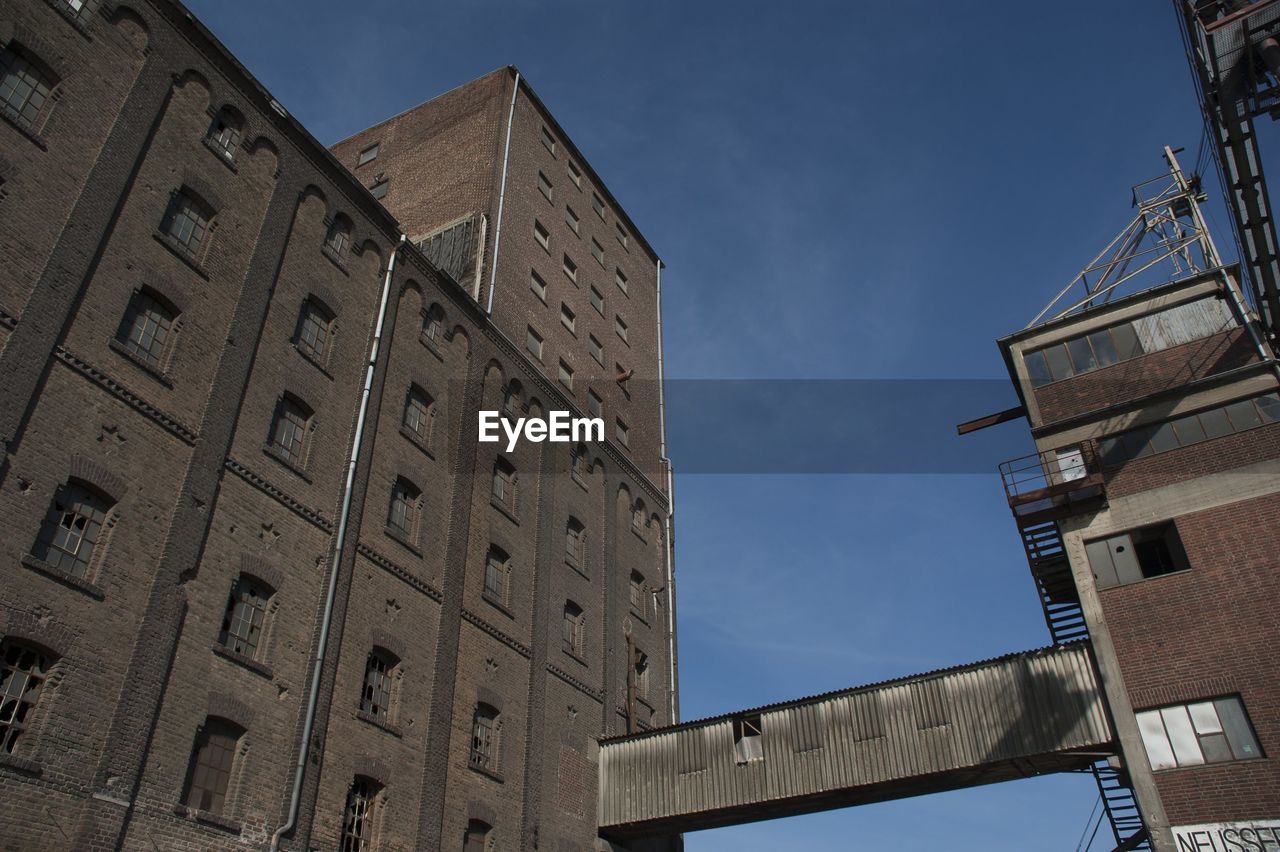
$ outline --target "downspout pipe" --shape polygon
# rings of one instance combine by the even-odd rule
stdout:
[[[271,852],[278,850],[282,836],[295,827],[300,805],[304,775],[314,726],[321,679],[332,620],[340,564],[349,522],[356,472],[366,424],[374,374],[379,357],[393,275],[399,250],[406,244],[407,237],[403,233],[391,254],[384,279],[379,310],[369,356],[345,483],[339,521],[330,568],[327,590],[316,653],[312,666],[313,672],[310,685],[303,730],[299,746],[287,820],[274,831],[270,843]]]
[[[486,309],[486,314],[492,316],[498,264],[498,256],[503,218],[503,211],[507,179],[510,148],[515,105],[521,79],[521,74],[517,71],[515,76],[508,117],[500,183],[500,190],[494,236],[494,253],[491,265],[490,283]]]
[[[665,582],[668,598],[667,613],[669,697],[669,724],[677,724],[676,667],[673,558],[674,541],[673,536],[673,519],[675,512],[672,465],[667,455],[667,447],[665,417],[665,373],[663,349],[662,310],[662,296],[661,289],[663,262],[659,258],[656,264],[658,393],[660,426],[660,457],[666,469],[666,488],[668,500],[668,509],[665,521],[665,544],[664,548]]]

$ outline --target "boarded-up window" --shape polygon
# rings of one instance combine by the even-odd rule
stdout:
[[[915,683],[910,685],[916,725],[919,730],[944,726],[950,724],[950,716],[942,681],[934,679]]]
[[[850,696],[848,700],[850,728],[855,741],[865,741],[885,737],[885,732],[880,697],[877,693],[865,693]]]
[[[678,770],[679,774],[688,774],[703,771],[707,768],[706,729],[694,729],[676,735]]]
[[[801,753],[821,749],[823,742],[823,731],[825,727],[821,706],[816,705],[793,707],[787,714],[790,718],[791,736],[794,752]]]

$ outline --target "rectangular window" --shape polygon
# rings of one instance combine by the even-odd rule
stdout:
[[[574,185],[580,189],[581,189],[581,180],[582,176],[580,171],[576,164],[570,159],[567,163],[567,170],[570,178]]]
[[[593,208],[597,215],[602,219],[604,218],[605,208],[604,203],[600,196],[594,192],[592,194],[592,202]]]
[[[602,316],[604,315],[604,295],[595,287],[591,285],[589,298],[592,307],[596,309],[598,313]]]
[[[629,426],[619,417],[616,421],[616,433],[619,443],[629,448]]]
[[[576,317],[574,313],[566,304],[562,303],[561,308],[561,321],[563,326],[572,333],[575,332]]]
[[[577,264],[570,258],[568,254],[564,254],[562,264],[562,269],[566,277],[577,285]]]
[[[603,400],[593,391],[589,391],[588,396],[588,411],[594,417],[603,417]]]
[[[1188,446],[1210,439],[1280,421],[1280,394],[1274,392],[1250,399],[1241,400],[1216,408],[1189,414],[1168,422],[1143,427],[1100,440],[1098,445],[1103,463],[1108,466],[1117,466],[1131,460]]]
[[[362,166],[376,159],[379,153],[380,147],[380,143],[374,143],[359,151],[357,166]]]
[[[1138,582],[1146,579],[1189,569],[1190,566],[1174,523],[1169,522],[1086,543],[1086,552],[1099,590]]]
[[[628,289],[628,280],[626,275],[618,268],[615,272],[615,282],[617,286],[622,292],[627,293]]]
[[[565,222],[576,235],[580,232],[579,222],[579,218],[573,209],[566,204],[565,211]]]
[[[378,200],[382,200],[387,194],[389,186],[389,180],[383,180],[376,183],[369,188],[373,197]]]
[[[544,280],[540,277],[536,271],[531,270],[530,279],[530,288],[539,299],[545,303],[546,299],[546,292],[547,286]]]
[[[302,466],[307,428],[310,414],[295,401],[286,397],[281,400],[277,407],[276,422],[272,442],[278,454],[295,467]]]
[[[628,243],[629,240],[627,232],[620,223],[615,223],[617,241],[626,249],[629,248]]]
[[[603,267],[605,262],[604,255],[604,250],[597,240],[592,237],[591,244],[591,253],[594,259]]]
[[[366,672],[361,697],[360,710],[382,720],[387,720],[391,701],[392,680],[391,673],[394,664],[382,653],[376,650],[367,657]]]
[[[617,336],[625,342],[628,342],[628,327],[627,325],[620,315],[615,315],[615,329]]]
[[[495,548],[491,547],[486,558],[483,592],[485,596],[499,603],[505,601],[505,594],[507,571],[506,556]]]
[[[733,720],[735,764],[740,765],[764,759],[763,745],[762,722],[761,716],[757,714]]]
[[[573,383],[574,370],[561,359],[558,366],[559,372],[558,376],[560,383],[572,391]]]
[[[546,228],[539,221],[535,219],[534,226],[534,232],[535,238],[539,245],[545,250],[549,251],[550,239],[550,235]]]
[[[80,578],[86,577],[99,534],[104,523],[109,505],[104,499],[73,482],[68,482],[57,489],[39,531],[37,539],[32,549],[32,555],[44,562]]]
[[[556,151],[556,143],[554,138],[546,126],[541,127],[541,139],[543,144],[549,152],[555,155]]]
[[[0,108],[24,126],[34,127],[51,92],[53,82],[10,45],[0,49]]]
[[[432,408],[432,400],[425,393],[415,386],[411,386],[407,396],[403,424],[422,444],[429,444],[431,436]]]
[[[529,353],[533,355],[535,359],[542,360],[542,352],[543,338],[531,327],[527,328],[526,348]]]
[[[553,185],[543,172],[539,170],[538,175],[538,187],[540,192],[548,201],[552,200]]]
[[[594,335],[589,335],[588,346],[591,357],[599,363],[602,367],[604,363],[604,354],[602,345]]]
[[[1255,759],[1263,756],[1252,727],[1239,697],[1232,696],[1136,712],[1137,721],[1152,768],[1158,770],[1238,760]]]
[[[373,813],[376,789],[367,779],[357,778],[350,787],[344,812],[340,852],[368,852],[374,848]]]

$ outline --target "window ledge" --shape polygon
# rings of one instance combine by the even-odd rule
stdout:
[[[248,656],[237,652],[218,643],[213,643],[212,650],[214,654],[233,663],[271,680],[275,677],[271,667]]]
[[[110,349],[128,360],[134,365],[167,387],[171,389],[174,385],[172,377],[165,371],[152,365],[134,352],[113,336],[109,341],[108,345]]]
[[[175,814],[231,834],[238,835],[242,834],[242,827],[240,823],[222,815],[190,807],[184,804],[177,804],[174,809]]]
[[[388,523],[384,525],[384,531],[386,535],[419,557],[423,556],[420,548],[413,543],[409,535],[400,529]]]
[[[565,559],[565,564],[572,568],[576,572],[585,579],[590,580],[590,576],[587,571],[586,567],[581,564],[578,560],[567,557]]]
[[[24,554],[21,559],[21,564],[25,567],[99,600],[103,600],[105,596],[104,590],[98,585],[38,558],[30,554]]]
[[[585,659],[577,653],[563,648],[565,655],[586,669],[589,665]]]
[[[0,769],[6,769],[26,775],[39,776],[43,773],[43,766],[38,762],[12,754],[0,752]]]
[[[87,40],[92,41],[93,39],[82,16],[86,14],[83,10],[79,13],[72,9],[65,0],[47,0],[48,4],[52,7]]]
[[[303,468],[292,461],[273,443],[268,442],[263,444],[263,452],[269,457],[292,472],[307,483],[312,483],[311,479],[305,472]]]
[[[585,479],[575,471],[571,473],[571,477],[574,482],[585,491],[589,491],[589,487]]]
[[[499,783],[505,783],[504,777],[498,772],[478,765],[469,761],[469,768],[473,771],[479,774],[487,777]]]
[[[321,247],[322,254],[340,270],[345,275],[349,276],[350,274],[342,257],[327,244],[322,244]]]
[[[649,622],[646,616],[633,607],[630,610],[630,614],[637,620],[646,626],[649,626]]]
[[[329,371],[324,363],[315,355],[299,345],[297,341],[294,341],[293,347],[301,357],[321,372],[327,378],[332,381],[334,377]]]
[[[490,501],[491,505],[510,520],[518,526],[520,523],[517,513],[507,504],[495,497],[491,496]]]
[[[27,122],[19,116],[15,115],[8,106],[0,107],[0,119],[4,120],[18,131],[30,141],[42,150],[47,152],[48,148],[46,140]]]
[[[1234,758],[1230,760],[1210,762],[1185,766],[1166,767],[1161,769],[1154,769],[1153,772],[1159,774],[1198,770],[1210,767],[1225,767],[1252,764],[1264,759],[1264,755],[1260,754],[1255,757],[1247,758]]]
[[[199,262],[179,243],[172,237],[160,231],[154,231],[153,236],[160,244],[164,246],[180,260],[188,266],[197,274],[205,280],[209,280],[209,274]]]
[[[202,138],[202,142],[207,149],[215,156],[215,158],[234,173],[238,173],[238,168],[232,155],[215,143],[207,135]]]
[[[362,721],[374,726],[398,738],[403,738],[403,734],[399,727],[362,709],[356,711],[356,717]]]
[[[507,617],[514,620],[514,615],[508,607],[487,591],[482,591],[482,599]]]
[[[401,434],[428,457],[434,460],[436,456],[419,434],[410,429],[402,423],[399,428]]]

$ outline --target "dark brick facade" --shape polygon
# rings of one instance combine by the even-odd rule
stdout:
[[[529,89],[518,98],[493,313],[401,240],[482,210],[497,224],[496,197],[514,70],[503,69],[394,120],[379,161],[358,168],[340,145],[335,158],[299,127],[180,5],[162,0],[96,4],[78,16],[59,0],[16,0],[0,9],[0,45],[36,58],[58,83],[37,123],[0,118],[0,286],[0,639],[40,650],[51,666],[27,727],[0,760],[2,849],[262,849],[288,817],[295,767],[303,767],[298,817],[282,849],[337,848],[352,780],[364,778],[373,792],[372,827],[379,850],[459,849],[469,819],[491,824],[497,849],[585,849],[595,844],[595,738],[624,730],[631,643],[648,657],[648,690],[636,708],[642,726],[673,722],[668,518],[658,410],[656,257]],[[570,153],[583,176],[582,235],[606,246],[606,268],[582,250],[577,264],[608,297],[601,317],[532,239],[531,215],[567,232],[563,216],[535,212],[541,124],[558,138],[559,189],[572,187],[563,166]],[[603,394],[609,441],[592,445],[578,477],[567,444],[521,444],[509,455],[476,440],[476,409],[497,409],[513,379],[523,410],[586,409],[587,380]],[[69,572],[33,555],[52,504],[65,486],[85,489],[105,506],[103,527],[84,572]],[[238,730],[224,804],[216,814],[182,804],[195,742],[212,721]],[[267,591],[255,650],[240,654],[222,643],[228,601],[240,577]],[[153,362],[129,350],[125,318],[139,292],[159,299],[174,316],[169,338]],[[211,225],[190,256],[163,232],[176,192],[197,197]],[[479,702],[500,710],[493,767],[471,768],[472,717]],[[361,709],[367,662],[374,649],[391,663],[386,714]],[[588,371],[587,332],[636,374],[626,394],[608,370]],[[298,336],[303,305],[322,305],[329,325],[323,353],[309,352]],[[298,454],[273,447],[283,405],[308,413]],[[241,133],[229,157],[205,140],[212,121],[228,107]],[[499,453],[517,470],[515,505],[496,505],[490,493]],[[494,545],[510,558],[500,601],[484,591],[486,556]],[[410,389],[431,399],[429,425],[419,434],[404,425]],[[566,601],[583,612],[583,641],[570,653],[561,639]],[[406,530],[389,524],[392,491],[402,482],[413,486]],[[536,323],[547,342],[541,365],[523,354],[524,325]],[[546,306],[530,304],[529,268],[537,263],[551,287]],[[587,531],[581,558],[568,558],[565,545],[570,516]],[[393,265],[377,361],[368,370],[388,267]],[[367,193],[374,170],[391,178],[385,209]],[[316,723],[302,749],[307,700],[318,675]],[[560,358],[581,370],[571,390],[555,382]],[[558,322],[562,300],[580,319],[576,340]],[[632,573],[645,577],[643,613],[632,613]],[[367,413],[353,471],[349,470],[368,373]],[[320,645],[331,574],[335,578],[330,632]],[[348,235],[337,252],[325,246],[335,221]],[[615,416],[629,423],[628,447],[613,441]],[[424,336],[424,316],[442,317],[442,336]],[[607,203],[602,219],[589,203],[593,184]],[[625,315],[628,341],[615,336],[614,315]],[[617,267],[629,278],[625,295],[612,280]],[[616,221],[628,231],[628,249],[615,239]]]

